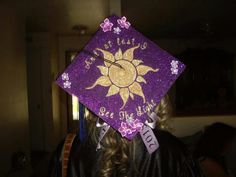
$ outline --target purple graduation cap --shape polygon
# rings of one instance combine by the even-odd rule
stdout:
[[[179,61],[174,57],[166,52],[133,28],[125,17],[112,16],[107,18],[100,24],[100,28],[80,53],[76,57],[71,65],[68,66],[62,75],[58,77],[57,84],[70,94],[77,96],[80,102],[102,119],[110,126],[120,132],[121,136],[131,140],[139,132],[146,130],[147,126],[145,123],[168,90],[185,68],[184,64]],[[143,131],[142,139],[145,135]]]

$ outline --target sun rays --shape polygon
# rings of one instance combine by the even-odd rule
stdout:
[[[138,96],[142,97],[144,104],[146,101],[145,96],[142,88],[141,83],[147,83],[143,76],[145,76],[149,71],[156,72],[160,69],[154,69],[148,66],[142,65],[143,61],[138,59],[134,59],[134,50],[140,47],[136,46],[128,49],[123,53],[120,48],[114,55],[108,51],[98,48],[96,49],[103,54],[103,57],[108,60],[112,63],[104,61],[104,66],[101,65],[97,66],[101,73],[101,75],[95,82],[92,86],[85,88],[88,89],[93,89],[95,86],[100,85],[104,87],[109,87],[106,97],[114,95],[119,94],[123,102],[121,109],[123,109],[130,98],[134,100],[134,95],[138,95]],[[121,68],[116,65],[111,64],[116,63],[123,67]]]

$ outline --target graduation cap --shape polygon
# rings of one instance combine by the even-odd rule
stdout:
[[[179,61],[174,57],[159,47],[153,42],[134,29],[125,17],[119,17],[114,15],[107,18],[101,23],[99,29],[91,40],[87,44],[81,52],[77,55],[72,63],[66,69],[62,75],[58,77],[57,84],[70,94],[77,96],[80,102],[105,122],[108,127],[110,126],[119,132],[121,136],[131,140],[139,133],[144,140],[145,145],[150,147],[150,142],[153,142],[153,134],[150,130],[150,127],[153,128],[146,120],[151,117],[155,121],[157,117],[154,113],[155,108],[159,103],[174,82],[185,68],[184,64]],[[157,147],[158,143],[157,144],[152,150],[148,149],[151,154]]]

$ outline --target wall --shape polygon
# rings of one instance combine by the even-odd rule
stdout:
[[[51,151],[55,149],[55,144],[57,144],[55,136],[54,128],[56,127],[58,131],[58,121],[56,121],[58,116],[56,109],[58,103],[52,104],[53,98],[56,94],[52,94],[52,84],[54,81],[52,75],[51,66],[53,57],[52,53],[55,53],[53,49],[52,35],[47,32],[39,32],[35,33],[27,33],[27,48],[28,84],[29,116],[31,144],[31,151]]]
[[[59,66],[58,61],[58,43],[57,37],[56,35],[52,35],[52,39],[51,46],[52,50],[51,51],[51,79],[52,97],[52,111],[53,117],[54,133],[55,137],[54,138],[55,144],[58,144],[61,140],[61,130],[60,107],[60,103],[59,92],[59,88],[55,83],[56,78],[58,73]]]
[[[66,58],[65,60],[66,55],[66,51],[78,51],[82,49],[89,40],[92,37],[90,36],[84,35],[86,36],[74,35],[60,35],[62,36],[58,36],[58,44],[59,54],[58,59],[59,57],[59,63],[58,67],[59,71],[57,74],[61,73],[65,70],[66,62]],[[61,122],[60,120],[61,130],[61,138],[65,136],[67,132],[67,102],[66,95],[65,91],[60,88],[59,90],[60,96],[60,114]]]
[[[6,173],[10,170],[11,164],[11,158],[12,154],[18,151],[22,151],[26,153],[29,158],[29,143],[28,120],[27,90],[26,79],[26,68],[25,45],[25,28],[24,15],[22,15],[22,12],[15,9],[13,7],[9,8],[1,4],[0,9],[0,46],[1,74],[0,81],[1,85],[0,90],[0,137],[1,141],[0,152],[1,161],[0,168],[0,176],[6,176]],[[21,176],[28,176],[27,172],[23,171]]]
[[[233,38],[218,39],[213,41],[212,40],[200,39],[165,39],[161,39],[163,38],[154,41],[162,48],[173,54],[173,55],[178,54],[185,50],[187,48],[202,48],[213,47],[223,49],[235,55],[235,69],[236,67],[236,40]],[[173,128],[173,132],[175,135],[180,137],[190,135],[200,130],[205,126],[217,121],[220,122],[224,122],[228,124],[232,125],[236,127],[236,115],[229,115],[225,116],[205,116],[199,117],[201,116],[185,117],[175,117],[170,121],[171,125]],[[234,74],[236,79],[236,73],[236,71]],[[235,81],[235,89],[236,87],[236,80]],[[235,90],[235,96],[236,94],[236,88]]]
[[[179,137],[181,137],[191,135],[195,133],[200,130],[207,125],[209,125],[213,123],[214,122],[223,122],[225,123],[233,126],[236,127],[236,115],[228,115],[226,116],[208,116],[196,117],[198,116],[190,117],[176,117],[171,120],[171,127],[173,127],[173,134],[174,134]]]

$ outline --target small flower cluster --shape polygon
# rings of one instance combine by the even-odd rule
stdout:
[[[69,77],[68,73],[63,73],[62,75],[62,79],[64,82],[63,83],[63,87],[66,88],[71,88],[71,82],[69,81]]]
[[[172,60],[171,63],[171,73],[177,75],[178,73],[178,61]]]
[[[128,135],[134,133],[132,132],[140,131],[142,129],[143,125],[144,124],[139,121],[141,120],[136,119],[135,120],[131,120],[124,122],[122,122],[120,128],[117,130],[121,133],[122,137],[126,136],[128,133]]]
[[[122,28],[128,29],[130,26],[130,24],[127,20],[126,22],[126,17],[122,17],[122,18],[117,20],[117,24],[118,23],[120,27],[114,27],[113,30],[113,31],[115,34],[119,34],[121,31],[120,26]],[[106,18],[103,23],[100,24],[100,26],[103,30],[103,32],[105,32],[112,31],[113,23],[108,20],[110,19]]]
[[[130,23],[127,21],[126,17],[123,16],[122,18],[117,20],[117,22],[120,26],[122,28],[128,29],[130,27]]]

